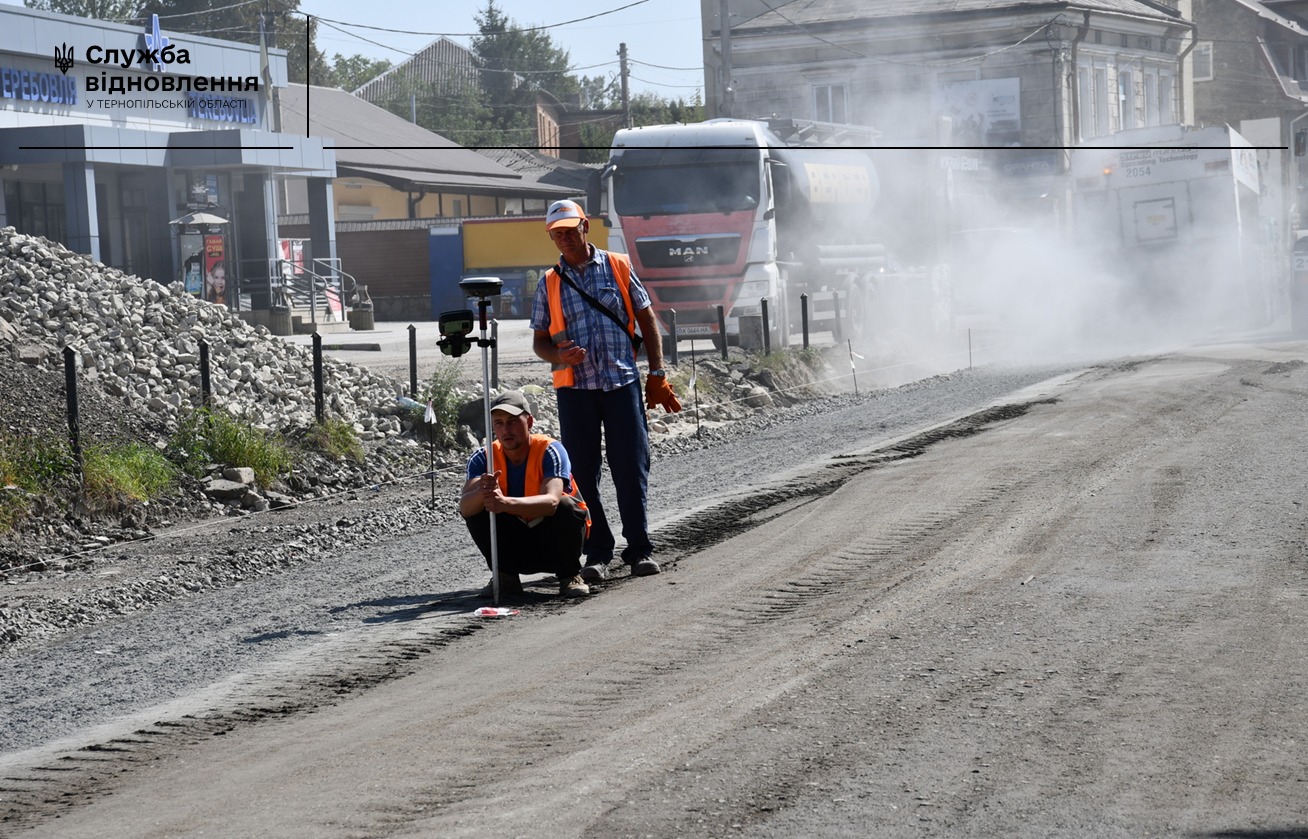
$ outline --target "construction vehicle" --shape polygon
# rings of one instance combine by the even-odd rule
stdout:
[[[1227,126],[1194,128],[1172,125],[1119,132],[1111,137],[1112,148],[1095,142],[1070,151],[1074,236],[1082,253],[1097,255],[1108,270],[1126,281],[1118,289],[1124,307],[1204,326],[1243,326],[1267,323],[1283,305],[1285,270],[1278,270],[1273,241],[1275,227],[1260,216],[1261,183],[1256,150],[1236,131]]]
[[[702,123],[652,126],[621,130],[615,134],[608,163],[592,181],[588,204],[608,224],[609,249],[627,254],[651,298],[667,342],[674,316],[678,337],[754,344],[761,336],[765,300],[770,346],[785,347],[801,323],[801,295],[806,295],[809,329],[858,335],[892,263],[884,243],[869,241],[879,187],[876,169],[865,151],[837,145],[853,141],[866,144],[877,135],[874,129],[792,121],[777,123],[738,119],[714,119]]]

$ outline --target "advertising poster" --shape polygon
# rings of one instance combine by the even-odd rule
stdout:
[[[189,233],[180,235],[181,250],[184,256],[183,261],[183,279],[187,292],[197,297],[201,296],[203,288],[203,266],[204,260],[202,235]]]
[[[220,234],[205,234],[204,239],[204,288],[203,299],[209,302],[228,306],[229,301],[227,283],[227,269],[225,247],[225,237]]]
[[[955,82],[942,84],[936,89],[934,105],[937,115],[951,118],[952,146],[965,148],[1014,146],[1020,143],[1020,80],[1015,78]]]

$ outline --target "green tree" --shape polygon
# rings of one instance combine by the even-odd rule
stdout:
[[[487,141],[488,134],[498,138],[500,131],[489,127],[492,123],[492,112],[483,100],[479,90],[451,79],[438,83],[416,81],[411,77],[401,76],[395,80],[394,92],[386,101],[377,103],[406,120],[412,120],[415,103],[418,124],[436,132],[456,143],[473,148],[494,143]]]
[[[104,21],[119,21],[139,18],[142,0],[25,0],[26,7]]]
[[[582,76],[579,83],[581,94],[581,103],[584,108],[596,110],[609,109],[619,107],[621,102],[621,92],[620,79],[615,75],[610,77],[598,76],[593,77]]]
[[[383,73],[392,66],[388,60],[371,60],[360,54],[347,57],[338,53],[333,56],[332,79],[334,86],[352,92]]]
[[[269,45],[287,49],[289,81],[332,86],[333,72],[322,52],[315,47],[316,20],[298,13],[299,0],[267,0],[263,3],[216,4],[211,0],[141,0],[139,15],[147,19],[152,14],[158,14],[165,29],[255,45],[259,42],[260,20],[267,6],[266,28],[269,36]]]
[[[705,119],[703,100],[697,92],[690,101],[664,99],[656,94],[645,92],[630,98],[632,124],[637,127],[651,125],[700,122]],[[602,163],[606,161],[615,131],[598,125],[588,125],[581,130],[581,140],[584,150],[578,154],[581,163]],[[591,107],[613,109],[621,106],[619,91],[616,98],[601,100],[603,104]]]
[[[471,39],[471,48],[479,68],[479,82],[485,102],[491,110],[490,124],[485,127],[483,145],[531,145],[533,138],[531,109],[536,91],[544,90],[562,99],[581,91],[577,79],[568,72],[569,54],[555,44],[551,36],[543,30],[520,28],[495,5],[495,0],[487,0],[487,7],[475,16],[481,34]]]

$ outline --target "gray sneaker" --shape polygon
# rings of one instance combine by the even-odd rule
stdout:
[[[604,564],[597,563],[584,565],[580,572],[581,578],[589,583],[604,581],[608,577],[607,566]]]
[[[660,573],[660,568],[656,561],[649,557],[645,557],[631,564],[631,572],[633,576],[650,576]]]
[[[580,574],[578,574],[560,584],[560,596],[569,597],[587,597],[590,593],[590,589],[583,580]]]

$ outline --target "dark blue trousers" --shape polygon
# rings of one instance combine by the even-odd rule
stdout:
[[[633,563],[651,554],[655,548],[649,537],[646,505],[650,459],[650,447],[642,392],[639,380],[614,391],[588,390],[566,387],[557,391],[561,438],[571,460],[574,478],[591,514],[592,526],[585,548],[588,563],[603,563],[612,559],[615,543],[600,497],[599,484],[603,459],[605,454],[613,480],[626,548],[621,553],[625,562]]]

